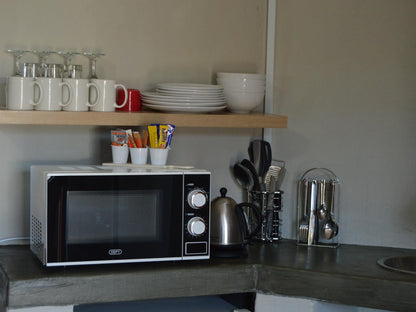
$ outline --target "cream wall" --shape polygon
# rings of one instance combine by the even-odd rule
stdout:
[[[278,153],[278,157],[287,160],[288,175],[284,184],[285,198],[284,227],[284,236],[289,237],[295,235],[295,182],[305,170],[318,166],[332,169],[341,179],[340,234],[341,242],[347,243],[392,246],[416,248],[416,194],[415,190],[416,163],[416,2],[412,0],[350,0],[346,1],[320,0],[278,0],[277,25],[276,78],[275,82],[276,100],[275,112],[290,116],[288,129],[273,131],[273,147]]]
[[[143,91],[150,90],[159,82],[180,82],[213,83],[216,71],[239,71],[264,72],[267,5],[267,0],[54,0],[0,0],[0,77],[7,77],[12,73],[13,57],[4,51],[10,48],[68,50],[83,50],[94,49],[106,53],[97,63],[98,75],[102,78],[110,78],[131,88],[137,88]],[[29,222],[29,165],[34,164],[64,162],[86,164],[110,161],[109,138],[109,127],[32,126],[12,126],[0,125],[0,161],[1,165],[0,186],[0,239],[8,237],[28,236]],[[243,194],[230,175],[229,166],[246,155],[249,139],[261,136],[261,130],[222,129],[199,129],[178,128],[175,134],[169,160],[170,164],[190,164],[213,171],[212,197],[219,196],[219,187],[226,186],[230,189],[229,194],[238,200]],[[72,63],[80,63],[86,68],[88,63],[86,58],[77,56]],[[26,55],[24,60],[37,61],[34,56]],[[61,61],[58,55],[48,61]]]
[[[341,178],[341,242],[392,246],[415,247],[415,193],[412,186],[415,173],[415,101],[416,97],[415,30],[416,2],[409,0],[337,0],[277,0],[277,13],[275,88],[275,112],[289,116],[289,128],[273,130],[272,144],[275,157],[287,161],[288,173],[283,186],[284,194],[283,237],[295,238],[295,182],[305,170],[316,166],[329,167]],[[241,71],[264,72],[267,0],[122,0],[116,1],[86,0],[0,0],[1,7],[0,18],[0,77],[6,77],[12,73],[12,57],[4,51],[8,48],[67,49],[99,49],[107,54],[97,62],[100,77],[113,79],[128,86],[150,91],[159,81],[212,82],[216,71]],[[98,163],[109,160],[108,127],[8,126],[0,125],[1,160],[0,191],[0,238],[28,235],[29,183],[28,169],[31,164],[68,162],[85,163]],[[195,129],[179,128],[174,139],[174,149],[170,155],[170,163],[193,164],[213,171],[212,196],[216,197],[220,186],[229,186],[231,196],[238,200],[242,198],[242,193],[231,177],[228,166],[245,156],[249,139],[261,136],[260,130],[222,129]],[[74,61],[87,67],[87,60],[77,56]]]

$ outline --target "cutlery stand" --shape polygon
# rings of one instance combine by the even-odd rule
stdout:
[[[282,196],[283,192],[279,190],[274,192],[258,191],[250,191],[248,194],[248,201],[252,203],[258,207],[262,214],[262,222],[261,229],[257,235],[257,240],[269,242],[273,242],[277,241],[281,239],[281,226],[282,224],[280,216],[282,209]],[[248,215],[248,223],[251,230],[255,225],[255,219],[253,215]]]
[[[297,241],[298,245],[325,247],[335,248],[339,246],[339,220],[338,216],[339,208],[339,180],[335,174],[328,169],[322,168],[314,168],[305,172],[298,182],[297,201]]]

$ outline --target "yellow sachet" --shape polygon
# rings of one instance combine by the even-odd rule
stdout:
[[[158,141],[157,126],[153,125],[149,125],[148,128],[148,132],[150,144],[151,149],[152,148],[158,148]]]

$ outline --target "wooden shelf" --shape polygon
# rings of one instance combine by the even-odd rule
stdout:
[[[209,127],[240,128],[287,128],[287,117],[285,116],[258,113],[246,114],[233,114],[229,113],[207,114],[164,113],[149,111],[141,111],[136,113],[118,112],[72,112],[60,111],[56,112],[50,111],[22,111],[0,110],[0,124],[31,125],[86,125],[109,126],[140,126],[147,125],[151,123],[171,123],[179,127]]]

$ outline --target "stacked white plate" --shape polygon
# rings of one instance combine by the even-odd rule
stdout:
[[[145,107],[156,110],[170,112],[201,113],[215,112],[226,108],[224,95],[222,86],[207,84],[181,83],[159,83],[155,92],[142,92],[142,103]]]

